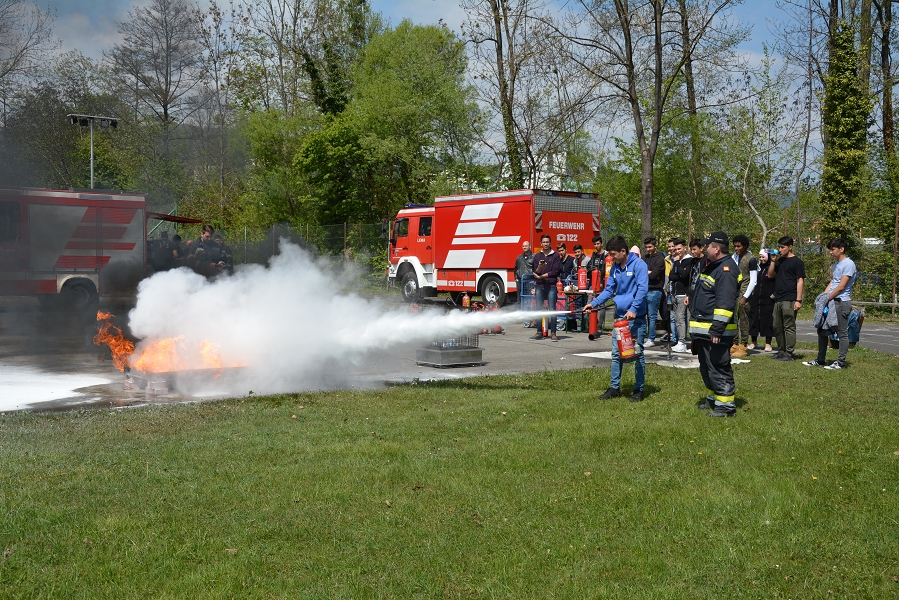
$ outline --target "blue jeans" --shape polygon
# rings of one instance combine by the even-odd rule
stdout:
[[[558,293],[555,284],[544,288],[539,283],[536,287],[536,310],[540,311],[549,310],[555,312]],[[550,334],[555,334],[557,329],[557,317],[547,317]],[[544,308],[544,302],[548,299],[549,303],[548,308]]]
[[[649,339],[654,341],[656,336],[656,323],[659,312],[659,308],[662,297],[662,290],[649,290],[647,293],[647,315],[649,322],[647,334]]]
[[[643,390],[645,382],[645,372],[646,368],[645,359],[643,352],[643,339],[646,329],[646,322],[645,318],[636,318],[630,322],[630,328],[631,336],[634,342],[634,347],[637,357],[635,361],[635,378],[634,391]],[[619,355],[617,340],[612,339],[612,355],[611,378],[610,387],[620,389],[622,362]]]

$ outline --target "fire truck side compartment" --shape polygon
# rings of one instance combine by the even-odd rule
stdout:
[[[104,290],[101,272],[110,267],[135,270],[142,273],[146,262],[146,203],[143,195],[137,194],[59,191],[24,188],[0,188],[0,295],[50,295],[78,289],[82,290],[78,297],[91,297]]]

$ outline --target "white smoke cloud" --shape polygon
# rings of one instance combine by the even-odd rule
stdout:
[[[467,334],[493,325],[526,321],[541,313],[493,311],[473,313],[435,309],[412,315],[407,309],[393,309],[341,289],[332,266],[282,239],[281,253],[273,258],[268,266],[245,265],[232,276],[209,281],[185,268],[162,272],[140,283],[136,306],[129,314],[131,332],[140,339],[135,356],[151,341],[183,335],[186,347],[195,347],[203,341],[217,346],[224,365],[244,364],[245,375],[222,390],[223,382],[209,382],[216,390],[234,394],[287,392],[350,386],[354,366],[362,365],[368,354],[395,346]]]

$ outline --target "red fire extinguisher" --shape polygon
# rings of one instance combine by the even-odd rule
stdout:
[[[577,272],[578,276],[578,281],[577,285],[579,290],[583,290],[587,288],[587,271],[585,267],[580,267]]]
[[[560,297],[563,293],[563,285],[561,279],[557,279],[556,285],[558,297],[559,295]],[[550,311],[554,309],[554,307],[550,307]]]
[[[591,341],[595,340],[598,336],[597,337],[598,323],[598,316],[596,310],[591,310],[589,313],[589,328],[588,339]]]
[[[618,346],[620,360],[625,361],[629,361],[636,358],[633,340],[631,336],[629,320],[624,319],[616,321],[613,325],[613,336]]]
[[[591,275],[591,289],[598,294],[601,290],[600,277],[600,271],[597,269],[593,269]]]
[[[469,310],[471,306],[471,299],[469,295],[468,296],[467,291],[463,293],[462,300],[462,308],[466,310]]]
[[[503,334],[504,330],[502,326],[498,325],[493,327],[492,333],[497,334]],[[499,305],[494,302],[489,305],[489,310],[494,311],[499,311]]]

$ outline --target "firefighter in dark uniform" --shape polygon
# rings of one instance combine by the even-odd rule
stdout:
[[[215,243],[219,248],[220,254],[219,256],[220,260],[217,265],[220,270],[228,273],[229,274],[233,274],[234,269],[233,264],[233,251],[228,245],[224,243],[223,236],[218,233],[214,235],[213,239]]]
[[[723,417],[736,416],[736,406],[734,400],[735,384],[731,362],[730,349],[737,333],[735,318],[739,299],[740,271],[729,252],[729,241],[725,232],[715,231],[702,243],[706,245],[706,258],[700,276],[691,292],[689,304],[690,314],[689,330],[693,340],[693,353],[698,356],[702,378],[710,394],[696,406],[701,409],[712,409],[706,414],[713,417]]]

